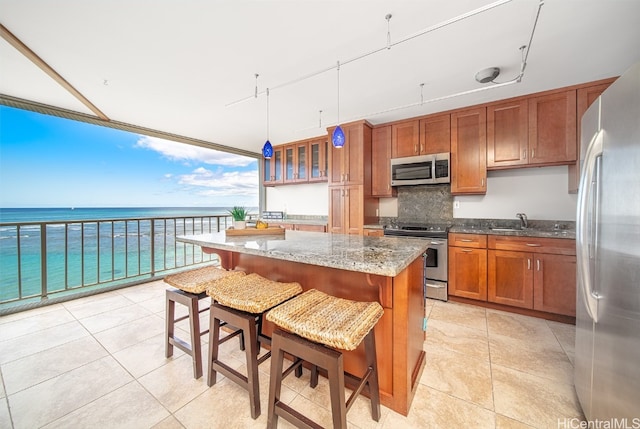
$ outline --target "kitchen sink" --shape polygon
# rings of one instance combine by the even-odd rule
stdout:
[[[493,231],[500,232],[518,232],[522,231],[522,229],[516,228],[501,228],[497,227],[495,228],[489,228]]]

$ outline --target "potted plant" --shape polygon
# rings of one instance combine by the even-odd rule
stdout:
[[[229,212],[232,217],[234,221],[234,229],[246,229],[246,218],[248,213],[245,207],[239,206],[234,206]]]

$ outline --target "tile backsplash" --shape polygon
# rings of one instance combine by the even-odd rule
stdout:
[[[429,185],[403,186],[398,188],[398,222],[426,223],[451,223],[453,220],[453,197],[450,190],[450,184],[443,184],[439,185]]]

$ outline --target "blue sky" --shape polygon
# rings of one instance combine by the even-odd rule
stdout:
[[[210,207],[235,205],[258,206],[258,165],[255,159],[70,120],[8,107],[0,106],[0,207]]]

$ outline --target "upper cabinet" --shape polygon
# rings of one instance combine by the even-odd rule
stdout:
[[[562,91],[545,95],[530,97],[528,109],[529,119],[529,149],[530,155],[529,164],[541,165],[566,164],[576,160],[577,151],[576,134],[576,90]]]
[[[345,135],[345,143],[343,148],[336,148],[331,145],[329,151],[329,175],[328,179],[329,185],[341,185],[362,184],[364,180],[365,164],[365,153],[366,153],[370,163],[371,127],[365,121],[361,121],[351,124],[343,125],[342,128]],[[329,135],[333,134],[334,127],[328,129]],[[365,139],[369,150],[365,152]],[[370,168],[370,164],[366,167]]]
[[[271,159],[263,159],[263,181],[265,186],[327,181],[327,172],[328,168],[327,153],[327,136],[294,142],[282,145],[274,146],[274,152]]]
[[[419,120],[420,132],[420,154],[429,154],[446,153],[450,152],[451,130],[450,114],[440,114],[436,115],[430,115]]]
[[[610,84],[614,82],[616,78],[612,78],[586,85],[577,89],[576,103],[577,107],[576,115],[577,125],[577,159],[575,163],[569,165],[568,186],[569,193],[576,193],[578,189],[580,177],[580,170],[579,165],[581,142],[581,121],[582,117],[586,111],[601,94],[607,89]]]
[[[527,164],[529,160],[528,139],[528,101],[524,99],[489,105],[487,107],[487,168],[519,166]]]
[[[486,149],[487,145],[486,132],[486,107],[476,108],[453,112],[451,116],[451,194],[486,194]]]
[[[392,155],[392,144],[391,131],[392,125],[385,126],[374,128],[372,132],[372,152],[371,159],[372,167],[371,171],[372,189],[372,195],[379,197],[392,197],[396,195],[396,188],[391,186],[391,181],[390,162]]]
[[[393,124],[391,127],[392,158],[398,158],[420,155],[419,131],[420,132],[419,120],[414,120]]]
[[[284,183],[283,164],[283,146],[277,146],[273,148],[273,156],[269,159],[263,159],[263,182],[265,186],[272,186]]]
[[[327,151],[328,149],[328,140],[326,136],[309,141],[309,155],[310,159],[309,176],[308,182],[316,182],[327,181],[328,165]]]

